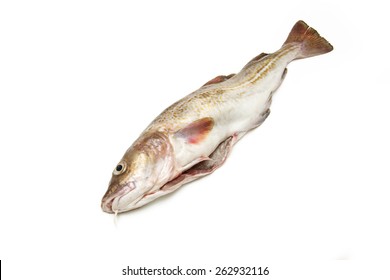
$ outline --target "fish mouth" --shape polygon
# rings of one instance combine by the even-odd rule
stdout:
[[[129,183],[121,188],[119,191],[114,193],[106,198],[103,198],[102,202],[101,207],[104,212],[111,213],[115,213],[115,211],[113,209],[113,205],[116,209],[115,205],[116,207],[119,203],[120,199],[131,191],[135,188],[134,184]]]
[[[156,199],[153,197],[159,194],[162,188],[142,194],[136,197],[127,203],[125,196],[133,190],[135,189],[135,186],[130,184],[125,186],[119,191],[102,200],[101,208],[105,212],[110,214],[126,212],[140,207],[147,203],[145,201]],[[125,206],[120,204],[127,204]]]

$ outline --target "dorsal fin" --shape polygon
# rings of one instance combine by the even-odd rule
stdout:
[[[187,143],[193,144],[197,144],[203,141],[212,129],[214,125],[214,121],[212,117],[207,117],[195,121],[189,124],[175,133],[174,135],[175,137],[184,138]]]
[[[262,53],[258,55],[249,61],[244,67],[244,68],[253,63],[259,61],[266,56],[270,55],[266,53]]]
[[[214,78],[203,85],[202,87],[205,86],[213,84],[216,84],[227,80],[234,76],[236,74],[232,74],[225,76],[226,75],[221,75]]]
[[[248,62],[252,62],[257,61],[268,55],[267,53],[262,53],[258,55]]]

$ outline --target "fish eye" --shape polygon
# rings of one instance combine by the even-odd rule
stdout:
[[[118,175],[123,173],[125,171],[126,167],[126,163],[125,162],[122,162],[118,163],[113,172],[114,175]]]

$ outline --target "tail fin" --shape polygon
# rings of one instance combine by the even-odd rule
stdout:
[[[301,48],[297,58],[304,58],[318,55],[327,53],[333,50],[333,47],[327,40],[320,36],[318,32],[314,29],[308,26],[304,21],[300,20],[295,24],[290,33],[287,39],[284,44],[284,45],[292,43],[296,43],[300,44]]]

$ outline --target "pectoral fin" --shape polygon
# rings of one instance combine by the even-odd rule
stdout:
[[[210,132],[214,126],[214,121],[212,118],[208,117],[207,118],[203,118],[193,122],[176,132],[174,136],[179,138],[183,138],[184,139],[186,143],[195,144],[197,144],[203,141],[207,136]]]

